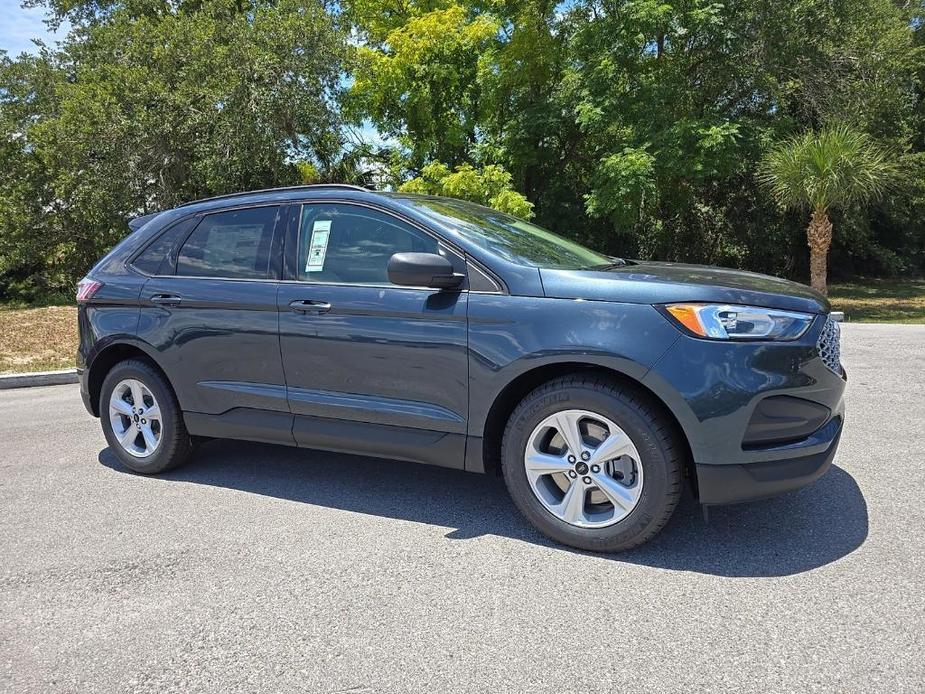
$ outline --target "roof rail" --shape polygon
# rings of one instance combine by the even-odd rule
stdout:
[[[244,191],[194,200],[182,204],[177,207],[183,207],[209,201],[234,198],[256,194],[283,191],[292,191],[304,189],[320,189],[327,188],[356,190],[369,192],[371,190],[360,186],[349,184],[326,183],[324,184],[309,184]]]

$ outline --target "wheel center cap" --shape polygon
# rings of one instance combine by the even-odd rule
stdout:
[[[589,471],[589,467],[586,463],[582,461],[583,462],[578,462],[575,466],[575,471],[580,475],[585,475]]]

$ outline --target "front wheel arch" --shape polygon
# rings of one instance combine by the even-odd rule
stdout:
[[[635,392],[658,409],[675,428],[675,432],[685,449],[685,475],[690,479],[692,486],[697,484],[689,440],[677,417],[662,399],[638,380],[624,373],[608,367],[578,362],[560,362],[537,367],[517,376],[497,395],[490,409],[484,425],[482,454],[485,473],[497,475],[501,474],[501,452],[504,430],[514,410],[524,397],[541,385],[560,377],[568,375],[598,375]]]

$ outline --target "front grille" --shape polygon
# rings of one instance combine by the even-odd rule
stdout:
[[[840,376],[844,373],[840,361],[840,328],[839,323],[832,319],[828,318],[817,342],[817,348],[821,359],[830,370]]]

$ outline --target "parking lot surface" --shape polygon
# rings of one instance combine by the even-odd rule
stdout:
[[[707,524],[693,500],[687,497],[664,532],[648,545],[622,555],[600,556],[567,550],[544,539],[518,516],[499,479],[403,463],[234,442],[211,442],[186,466],[164,477],[146,478],[124,472],[109,452],[97,422],[84,411],[76,385],[0,391],[0,691],[21,692],[270,692],[763,691],[922,692],[925,675],[925,326],[846,325],[842,350],[849,374],[847,426],[832,470],[813,486],[778,499],[712,510]]]

